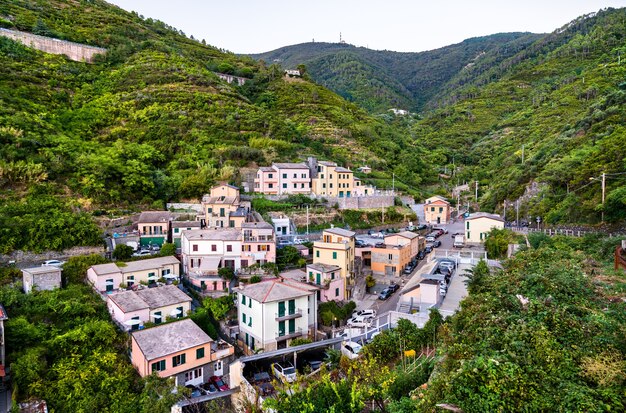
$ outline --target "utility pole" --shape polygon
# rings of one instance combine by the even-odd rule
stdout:
[[[309,205],[306,205],[306,234],[309,235]]]
[[[505,198],[503,205],[504,203],[504,211],[503,218],[505,221],[506,223],[506,212],[507,202]]]
[[[478,195],[478,181],[475,181],[475,186],[476,184],[475,191],[475,200],[477,203]]]
[[[519,199],[517,199],[516,202],[516,226],[519,227]]]

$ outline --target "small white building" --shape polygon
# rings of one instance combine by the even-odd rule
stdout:
[[[40,290],[52,290],[56,288],[61,288],[61,281],[62,283],[61,275],[62,271],[61,268],[50,266],[43,266],[39,267],[27,268],[22,270],[23,278],[23,287],[26,294],[30,293],[33,289]]]
[[[292,224],[290,218],[285,216],[275,218],[271,218],[274,229],[277,236],[292,235]]]
[[[493,228],[504,229],[504,219],[499,215],[482,212],[478,212],[470,215],[469,217],[465,218],[465,228],[466,242],[475,243],[482,243],[487,237],[487,235]]]
[[[315,332],[317,328],[317,293],[318,287],[288,279],[279,278],[239,287],[237,291],[238,315],[240,333],[239,337],[248,353],[258,349],[269,351],[281,348],[286,348],[292,339],[303,337],[315,338]]]

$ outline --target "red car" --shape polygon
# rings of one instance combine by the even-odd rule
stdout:
[[[219,390],[220,391],[225,391],[229,390],[229,386],[226,384],[224,382],[221,377],[216,376],[212,376],[210,380]]]

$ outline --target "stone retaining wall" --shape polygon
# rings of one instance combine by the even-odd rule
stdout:
[[[75,247],[61,251],[49,251],[41,253],[36,253],[18,250],[8,254],[4,254],[0,255],[0,261],[4,262],[13,261],[17,263],[24,262],[35,262],[44,261],[52,259],[65,259],[69,257],[81,255],[98,254],[104,255],[105,250],[103,246],[85,246],[83,247]]]
[[[24,32],[0,28],[0,35],[19,42],[29,47],[48,53],[61,55],[65,55],[71,60],[91,63],[96,54],[105,54],[107,50],[103,48],[85,45],[81,44],[57,39]]]

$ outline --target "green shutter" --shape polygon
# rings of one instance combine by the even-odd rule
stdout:
[[[279,317],[283,317],[285,314],[285,303],[284,301],[280,301],[278,304],[278,315]]]
[[[202,348],[198,348],[196,351],[196,358],[199,359],[204,358],[205,354],[205,351],[203,346]]]
[[[290,334],[295,332],[295,319],[290,319],[289,322],[289,332]]]
[[[289,312],[290,315],[295,314],[295,299],[291,299],[293,300],[289,300],[288,304],[288,308]]]
[[[333,252],[332,257],[334,258],[332,259],[337,259],[337,252]]]

